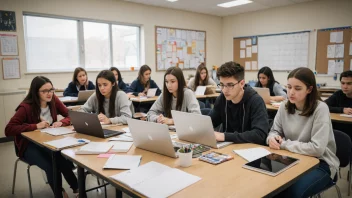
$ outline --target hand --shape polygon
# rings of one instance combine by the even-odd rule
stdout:
[[[163,123],[165,119],[165,117],[161,114],[160,114],[157,119],[157,123]]]
[[[280,146],[282,142],[283,141],[281,136],[274,136],[276,137],[271,137],[268,142],[269,142],[269,147],[273,149],[280,150]]]
[[[128,98],[136,97],[132,94],[134,93],[127,93]]]
[[[348,114],[348,115],[352,114],[352,108],[344,108],[343,111],[344,114]]]
[[[286,99],[282,96],[273,96],[269,98],[271,99],[269,100],[271,100],[275,101],[280,102]]]
[[[61,127],[63,123],[61,122],[54,122],[52,125],[53,128]]]
[[[147,95],[143,92],[142,92],[137,95],[139,96],[145,96]]]
[[[41,129],[46,128],[50,126],[48,122],[46,121],[42,121],[36,125],[37,127],[37,129]]]
[[[218,132],[214,132],[215,136],[217,141],[225,141],[225,138],[224,133]]]
[[[98,115],[98,117],[99,121],[103,123],[104,124],[111,124],[111,123],[110,119],[106,117],[107,116],[101,113]]]

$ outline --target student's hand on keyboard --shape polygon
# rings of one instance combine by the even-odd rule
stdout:
[[[217,141],[225,141],[225,138],[224,133],[218,132],[214,132],[215,136]]]
[[[111,123],[110,119],[105,116],[104,114],[100,113],[98,116],[99,121],[103,123],[104,124],[111,124]]]

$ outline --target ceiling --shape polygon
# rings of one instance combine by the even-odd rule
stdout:
[[[226,8],[218,7],[217,4],[224,3],[233,0],[179,0],[175,2],[171,2],[164,0],[123,0],[125,1],[143,4],[174,9],[176,9],[194,12],[207,14],[211,15],[222,16],[234,15],[242,13],[256,11],[275,7],[292,5],[294,4],[312,1],[315,0],[252,0],[252,3],[247,4],[230,8]]]

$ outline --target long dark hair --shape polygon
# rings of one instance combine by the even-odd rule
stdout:
[[[171,112],[172,104],[172,93],[169,92],[166,85],[166,75],[170,74],[174,76],[175,76],[178,81],[177,99],[176,106],[176,110],[180,111],[181,110],[184,96],[184,90],[183,90],[186,86],[185,78],[181,69],[177,67],[171,67],[166,70],[164,77],[163,96],[164,112],[166,117],[172,118]]]
[[[148,65],[144,65],[140,67],[138,77],[139,82],[144,85],[145,88],[149,88],[150,86],[150,81],[151,77],[147,82],[144,82],[143,77],[144,79],[143,75],[145,72],[149,70],[150,72],[151,70],[151,69]]]
[[[204,86],[208,84],[209,76],[208,71],[205,65],[203,64],[205,63],[201,63],[198,67],[196,72],[194,84],[194,92],[198,86]],[[206,70],[206,76],[204,80],[201,80],[201,73],[202,70]],[[200,82],[201,81],[201,84]]]
[[[110,67],[110,69],[108,70],[112,71],[116,71],[118,75],[118,83],[121,83],[122,79],[121,73],[120,72],[118,68],[114,67]]]
[[[312,88],[311,92],[306,96],[305,102],[302,113],[300,115],[308,117],[312,115],[314,112],[317,106],[318,102],[318,100],[321,100],[317,89],[315,77],[313,72],[309,69],[305,67],[299,67],[301,68],[297,68],[289,73],[287,79],[291,78],[295,78],[299,80],[306,85],[307,89]],[[294,114],[296,108],[295,104],[292,104],[289,100],[286,104],[286,110],[287,108],[289,114]]]
[[[269,90],[272,90],[275,83],[275,82],[278,83],[275,79],[272,71],[269,67],[265,66],[261,68],[258,72],[257,76],[257,80],[258,80],[255,86],[256,87],[263,87],[262,83],[261,85],[259,78],[259,75],[262,74],[266,75],[268,79],[268,82],[267,87],[271,89]]]
[[[77,67],[74,71],[73,77],[72,79],[72,83],[78,86],[80,86],[80,84],[77,79],[77,77],[78,73],[82,71],[85,72],[86,76],[86,83],[84,85],[87,90],[87,86],[89,81],[88,82],[88,77],[87,73],[85,69],[81,67]]]
[[[98,113],[100,113],[100,112],[104,114],[106,113],[103,106],[105,98],[100,92],[98,84],[98,80],[99,78],[103,78],[111,82],[112,84],[111,94],[109,100],[109,117],[111,117],[111,118],[116,116],[115,111],[115,101],[118,89],[118,85],[116,84],[116,80],[114,75],[112,71],[107,70],[103,70],[97,75],[96,80],[96,94],[98,101]]]
[[[44,84],[49,83],[53,86],[52,82],[47,78],[43,76],[36,76],[32,81],[27,95],[24,99],[23,102],[31,105],[32,111],[33,116],[40,120],[41,106],[40,98],[39,94],[39,90]],[[53,97],[52,100],[49,102],[48,103],[50,109],[55,108],[55,102]]]

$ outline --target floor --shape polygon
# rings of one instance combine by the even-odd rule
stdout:
[[[0,155],[2,160],[0,162],[0,195],[2,198],[6,197],[19,198],[29,197],[28,183],[25,164],[19,162],[18,166],[17,175],[16,186],[14,196],[11,192],[12,188],[12,184],[14,165],[16,158],[13,142],[9,142],[7,143],[0,143]],[[42,171],[34,165],[30,170],[31,174],[32,188],[34,197],[53,197],[53,195],[49,185],[45,184],[44,175]],[[348,168],[341,169],[342,178],[338,180],[338,185],[341,189],[342,197],[347,198],[347,188],[348,190],[347,174]],[[87,188],[93,187],[97,186],[97,181],[96,177],[89,175],[86,182]],[[323,193],[321,197],[328,198],[338,197],[337,196],[335,188],[332,188],[327,191]],[[100,198],[104,197],[103,187],[101,192],[94,191],[87,193],[88,197]],[[115,197],[115,190],[110,184],[107,188],[108,197]],[[65,181],[63,185],[70,197],[74,197],[72,191]]]

